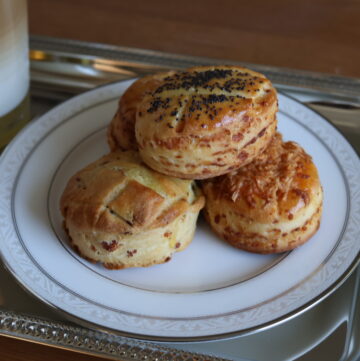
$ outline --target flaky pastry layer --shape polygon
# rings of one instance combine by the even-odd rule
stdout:
[[[116,151],[105,156],[76,173],[69,181],[61,198],[60,206],[64,221],[64,225],[75,249],[82,255],[90,260],[103,263],[105,267],[118,269],[122,268],[146,266],[167,261],[171,258],[173,253],[184,249],[192,240],[199,211],[204,205],[204,198],[194,182],[161,175],[147,167],[135,151]]]
[[[203,182],[202,186],[206,199],[205,216],[212,229],[223,239],[238,248],[257,253],[270,253],[283,252],[294,248],[307,241],[317,230],[320,224],[322,209],[323,194],[317,170],[311,158],[300,146],[293,142],[283,142],[281,136],[278,132],[267,149],[251,163],[229,174]]]
[[[182,72],[177,72],[163,79],[162,84],[144,97],[138,108],[135,125],[135,134],[141,157],[147,165],[161,173],[189,179],[204,179],[224,174],[248,163],[264,150],[275,133],[277,124],[276,113],[278,108],[276,92],[270,81],[261,74],[241,67],[231,66],[213,66],[211,67],[195,67]]]

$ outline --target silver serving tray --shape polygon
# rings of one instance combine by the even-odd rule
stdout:
[[[266,360],[274,359],[279,360],[295,359],[304,360],[322,359],[333,360],[357,360],[360,354],[360,311],[357,306],[360,278],[360,271],[347,276],[347,280],[340,288],[318,305],[293,320],[254,335],[219,341],[185,344],[163,344],[127,338],[99,330],[93,330],[73,324],[56,311],[31,296],[21,288],[4,268],[0,268],[0,334],[112,359],[130,360],[243,360],[247,359]],[[144,50],[42,37],[30,37],[32,115],[37,117],[71,96],[105,83],[136,77],[162,70],[188,67],[193,65],[235,63],[222,60],[176,55]],[[360,152],[360,80],[351,78],[251,64],[241,63],[268,76],[278,89],[299,99],[331,120],[342,132],[356,149]],[[312,342],[300,342],[285,346],[282,337],[294,338],[287,329],[302,327],[297,333],[310,333],[314,319],[321,323],[323,330],[317,330],[325,337],[318,337]],[[265,342],[271,336],[273,348],[282,345],[283,351],[270,358]],[[336,328],[327,319],[331,314],[337,317]],[[259,351],[257,344],[263,344],[263,352]],[[339,311],[334,313],[335,306]]]

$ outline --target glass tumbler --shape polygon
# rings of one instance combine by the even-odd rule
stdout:
[[[0,152],[4,148],[11,139],[26,123],[30,119],[29,102],[29,56],[27,14],[27,5],[26,0],[0,0]]]

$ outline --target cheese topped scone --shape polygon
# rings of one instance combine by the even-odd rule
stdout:
[[[275,253],[291,250],[307,241],[319,228],[322,210],[323,194],[317,170],[310,156],[297,144],[293,142],[283,142],[281,135],[277,133],[268,148],[251,163],[238,170],[217,178],[204,181],[202,186],[206,199],[205,217],[213,230],[224,240],[233,246],[247,251],[259,253]]]
[[[209,66],[207,67],[194,67],[182,72],[177,72],[164,78],[159,86],[144,96],[137,109],[135,125],[135,134],[141,157],[148,166],[161,173],[186,179],[203,179],[221,175],[249,163],[265,149],[275,133],[277,124],[276,113],[278,108],[276,91],[269,80],[263,75],[245,68],[234,66]]]
[[[192,240],[199,211],[204,205],[204,198],[194,182],[162,175],[148,168],[141,160],[137,152],[133,151],[116,151],[104,156],[75,174],[69,181],[62,195],[60,205],[65,227],[73,247],[79,254],[90,261],[102,263],[108,269],[119,269],[131,267],[144,267],[169,261],[174,253],[185,249]]]

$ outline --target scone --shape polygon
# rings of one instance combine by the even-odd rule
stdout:
[[[60,205],[65,227],[73,247],[79,254],[90,261],[102,263],[107,269],[119,269],[131,267],[144,267],[169,261],[174,253],[185,249],[192,240],[199,211],[204,205],[204,198],[194,182],[175,178],[162,175],[150,169],[143,164],[137,152],[131,151],[117,151],[104,156],[76,173],[69,181],[62,195]]]
[[[107,135],[108,143],[111,150],[114,151],[118,149],[125,150],[135,150],[138,148],[135,137],[135,122],[137,106],[141,102],[145,95],[155,89],[162,84],[163,79],[175,73],[171,71],[169,72],[159,73],[141,78],[134,82],[124,93],[120,99],[118,108],[108,128]]]
[[[277,124],[276,113],[278,108],[276,91],[269,80],[263,75],[245,68],[234,66],[210,66],[191,68],[183,72],[177,72],[163,79],[162,84],[143,98],[138,107],[135,125],[135,134],[141,157],[148,166],[161,173],[187,179],[201,179],[219,176],[248,163],[264,150],[275,133]]]
[[[262,253],[275,253],[291,250],[307,241],[319,228],[322,209],[323,194],[317,170],[311,158],[300,146],[293,142],[283,142],[281,135],[277,133],[268,148],[257,158],[251,163],[229,174],[203,182],[203,189],[206,199],[205,216],[212,229],[223,239],[235,247],[251,252]]]

